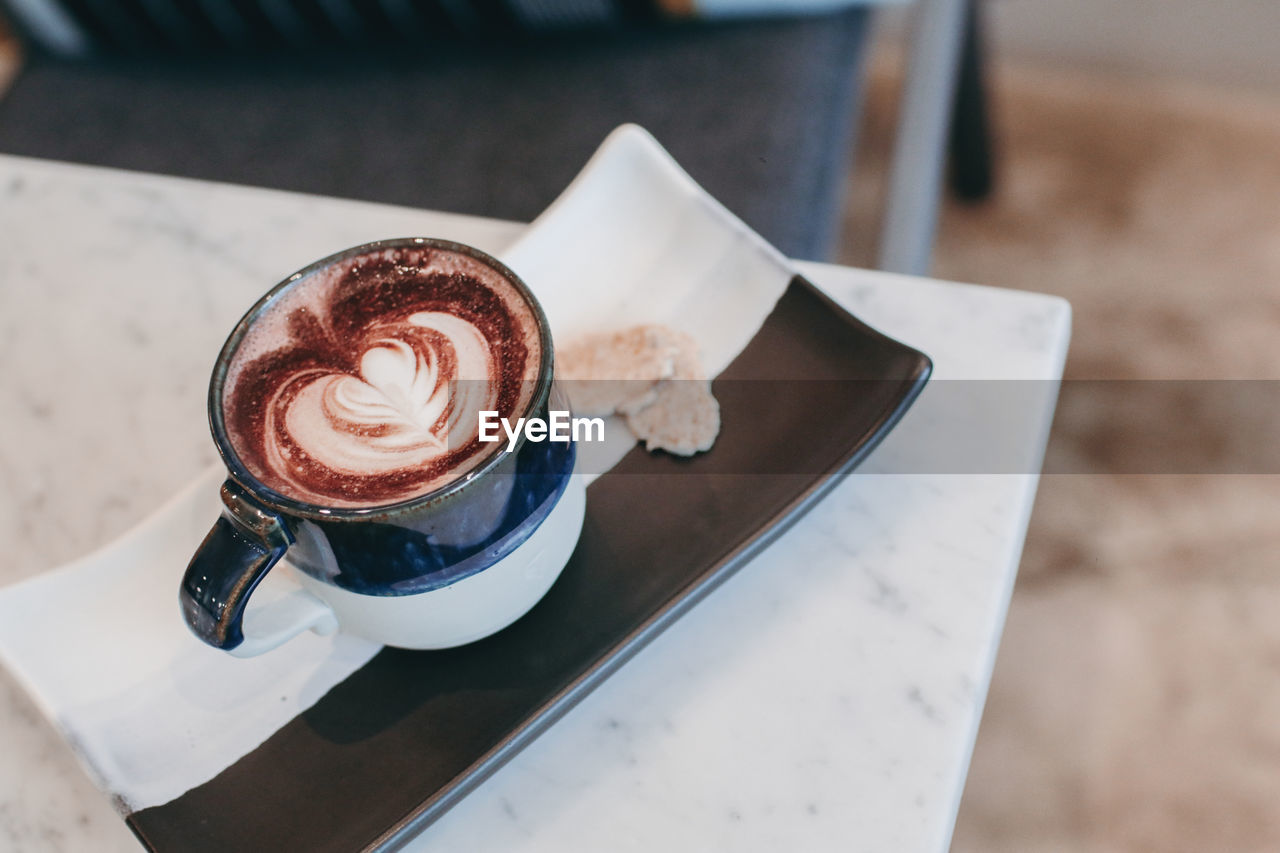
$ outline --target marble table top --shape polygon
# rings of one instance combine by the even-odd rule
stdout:
[[[410,845],[413,850],[802,850],[941,851],[947,848],[1037,485],[1036,473],[895,473],[894,459],[911,453],[910,413],[896,435],[806,517]],[[338,248],[388,236],[425,235],[460,240],[497,254],[521,231],[516,223],[0,156],[0,484],[1,586],[38,573],[108,543],[216,460],[204,411],[209,369],[227,331],[261,292],[291,271]],[[938,379],[1058,379],[1070,332],[1070,309],[1058,298],[808,263],[801,270],[860,318],[931,355]],[[132,834],[75,763],[70,751],[8,675],[0,670],[0,847],[32,851],[137,849]],[[1050,397],[1033,424],[1042,443],[1052,414]]]

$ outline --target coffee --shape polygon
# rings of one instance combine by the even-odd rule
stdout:
[[[230,358],[221,409],[232,449],[251,474],[269,488],[290,498],[324,506],[362,508],[401,502],[438,489],[473,469],[495,446],[478,440],[478,414],[482,409],[517,418],[528,407],[544,356],[536,312],[505,272],[463,251],[417,245],[376,250],[343,259],[302,277],[276,295],[253,321]]]

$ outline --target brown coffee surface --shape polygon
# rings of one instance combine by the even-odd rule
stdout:
[[[466,254],[427,246],[378,250],[347,259],[302,278],[279,294],[255,321],[231,357],[222,403],[227,433],[237,458],[266,486],[290,498],[332,507],[370,507],[400,502],[434,491],[464,474],[497,446],[478,440],[478,413],[487,409],[513,419],[523,414],[532,396],[543,356],[535,313],[504,273]]]

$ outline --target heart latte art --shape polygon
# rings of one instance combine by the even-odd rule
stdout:
[[[224,420],[235,453],[257,479],[285,496],[326,506],[365,507],[395,503],[435,490],[471,469],[492,446],[478,441],[478,412],[491,409],[509,417],[524,413],[543,359],[535,314],[518,289],[500,271],[466,254],[430,247],[386,249],[344,260],[293,283],[256,319],[231,358],[223,399]]]

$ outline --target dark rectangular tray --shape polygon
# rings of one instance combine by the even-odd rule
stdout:
[[[872,450],[911,405],[930,375],[927,356],[879,333],[842,310],[803,278],[796,277],[757,335],[713,385],[722,407],[722,431],[712,451],[689,460],[633,449],[618,465],[589,485],[585,527],[571,561],[546,597],[520,620],[494,636],[461,648],[432,652],[385,649],[306,711],[213,779],[166,804],[138,811],[126,819],[143,843],[156,851],[348,851],[393,849],[431,823],[798,518]]]

